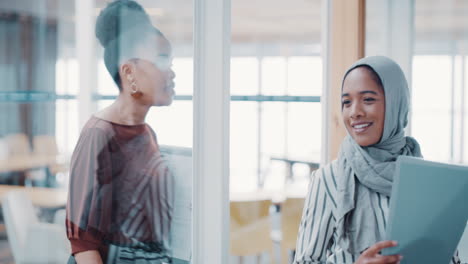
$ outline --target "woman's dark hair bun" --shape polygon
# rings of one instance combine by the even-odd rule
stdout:
[[[124,31],[145,27],[151,27],[151,22],[149,17],[141,5],[134,1],[130,0],[117,0],[108,4],[107,7],[102,10],[97,18],[95,32],[96,36],[99,40],[102,46],[105,47],[113,40],[117,39]]]

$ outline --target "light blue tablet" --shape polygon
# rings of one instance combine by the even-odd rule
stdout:
[[[468,167],[434,162],[426,161],[421,159],[401,156],[397,161],[394,181],[390,203],[390,210],[386,236],[388,240],[396,240],[400,244],[396,247],[384,249],[382,255],[400,254],[404,257],[401,263],[416,264],[426,264],[430,263],[439,264],[449,264],[465,228],[468,217]]]

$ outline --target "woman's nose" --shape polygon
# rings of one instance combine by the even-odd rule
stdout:
[[[356,119],[363,116],[364,114],[364,112],[361,105],[362,104],[356,103],[351,106],[350,118]]]
[[[168,78],[170,79],[174,79],[176,76],[175,72],[171,69],[173,68],[170,68],[168,72]]]

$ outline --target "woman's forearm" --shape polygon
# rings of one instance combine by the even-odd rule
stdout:
[[[103,262],[100,255],[98,251],[94,250],[90,250],[88,251],[80,252],[76,254],[75,253],[75,257],[77,264],[103,264]]]

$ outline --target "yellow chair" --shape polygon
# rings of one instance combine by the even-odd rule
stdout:
[[[58,156],[59,153],[56,141],[55,136],[45,135],[38,135],[33,138],[33,154],[37,155],[48,156]],[[55,175],[60,172],[66,172],[68,169],[68,165],[64,164],[57,163],[49,166],[50,174]]]
[[[289,251],[295,250],[299,227],[302,216],[302,213],[305,200],[304,198],[288,198],[281,204],[281,227],[282,233],[281,248],[282,264],[287,264],[291,263],[289,257]]]
[[[8,160],[12,159],[21,159],[23,160],[29,158],[31,154],[31,149],[29,139],[27,135],[22,133],[16,134],[11,134],[4,137],[3,141],[6,148],[3,158]],[[27,173],[22,173],[24,172],[12,174],[9,172],[1,176],[1,181],[4,182],[16,184],[24,184],[27,177]]]
[[[58,155],[58,149],[55,138],[54,136],[46,135],[38,135],[33,138],[33,140],[34,154],[43,155],[50,155],[50,156],[54,155]]]
[[[270,255],[270,259],[273,259],[273,243],[270,236],[271,228],[269,213],[269,209],[271,204],[271,200],[255,200],[251,201],[230,201],[230,254],[236,256],[246,256],[259,255],[264,252],[268,252]]]

